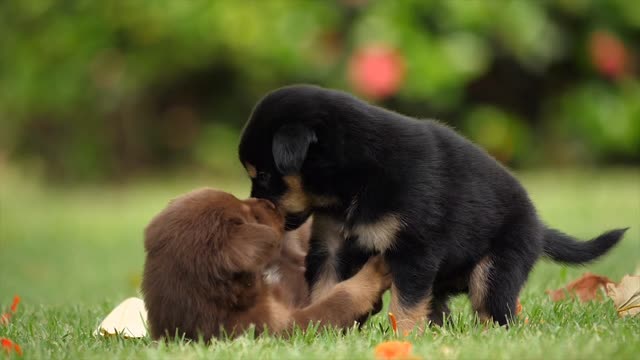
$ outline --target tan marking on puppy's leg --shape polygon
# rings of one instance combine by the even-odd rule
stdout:
[[[492,262],[489,257],[485,257],[478,262],[470,274],[469,283],[469,296],[473,309],[477,312],[480,319],[484,321],[490,320],[490,316],[486,307],[486,298],[488,294],[488,284],[490,273],[492,266]]]
[[[427,296],[420,302],[409,307],[403,306],[400,299],[398,289],[392,284],[391,291],[391,302],[389,308],[389,312],[393,313],[397,319],[398,331],[399,334],[404,336],[416,329],[421,333],[425,330],[426,321],[430,311],[431,295]]]
[[[289,188],[282,197],[279,204],[288,212],[293,213],[299,213],[308,210],[310,206],[310,200],[309,195],[304,192],[300,176],[296,175],[283,176],[283,180],[287,186]]]
[[[392,247],[396,239],[398,233],[404,226],[404,222],[396,214],[387,214],[377,221],[370,224],[357,224],[350,232],[358,236],[358,243],[363,247],[374,251],[383,252]]]
[[[344,237],[342,234],[342,224],[338,221],[328,216],[316,215],[313,220],[312,231],[313,236],[317,238],[319,243],[323,248],[318,250],[327,253],[327,261],[320,270],[317,280],[312,288],[310,299],[315,301],[327,293],[338,281],[338,276],[335,267],[334,262],[338,251],[344,242]]]
[[[249,163],[245,163],[245,167],[248,174],[251,178],[255,178],[257,176],[257,172],[256,167]]]

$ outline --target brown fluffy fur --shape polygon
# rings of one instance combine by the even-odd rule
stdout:
[[[207,340],[225,333],[234,337],[254,324],[258,333],[268,328],[271,333],[283,333],[297,325],[304,329],[311,322],[318,322],[323,326],[348,327],[359,317],[371,311],[376,300],[390,285],[388,269],[380,257],[371,259],[354,277],[336,285],[325,296],[308,305],[307,285],[304,279],[303,259],[307,246],[308,232],[284,238],[283,217],[269,201],[250,199],[242,201],[227,193],[206,188],[191,192],[174,200],[151,221],[145,232],[146,258],[142,288],[147,308],[150,331],[153,338],[180,336],[196,340],[200,335]],[[266,275],[275,270],[279,276]]]
[[[282,302],[290,307],[300,307],[308,305],[310,300],[309,295],[309,287],[304,277],[305,267],[305,257],[308,251],[312,220],[310,219],[301,227],[293,231],[285,233],[280,254],[268,265],[264,275],[265,281],[271,285],[276,295]]]

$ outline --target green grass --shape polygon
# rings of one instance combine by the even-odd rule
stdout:
[[[10,326],[0,326],[0,337],[11,338],[22,346],[26,358],[167,358],[276,359],[299,358],[338,359],[373,359],[373,346],[394,336],[380,330],[379,325],[387,326],[386,317],[376,316],[362,331],[350,331],[345,335],[329,332],[299,334],[288,340],[267,336],[257,338],[247,335],[233,341],[220,341],[210,345],[182,343],[158,344],[146,339],[141,340],[105,339],[92,336],[93,330],[110,309],[126,297],[136,295],[143,263],[142,230],[151,217],[162,208],[169,198],[199,186],[214,186],[246,197],[248,184],[245,180],[216,181],[208,178],[167,176],[165,180],[140,181],[125,186],[61,188],[44,186],[3,167],[0,178],[0,307],[8,306],[14,294],[19,294],[23,301]],[[465,297],[455,298],[451,323],[443,328],[430,329],[424,336],[411,338],[416,353],[426,358],[491,359],[538,358],[552,359],[615,358],[635,358],[640,352],[640,317],[620,319],[611,302],[581,304],[571,301],[552,304],[544,293],[545,289],[558,287],[588,271],[606,275],[617,281],[624,274],[633,272],[640,263],[640,169],[614,169],[605,171],[538,171],[519,174],[544,220],[551,225],[581,238],[590,238],[609,228],[632,226],[623,242],[601,261],[587,267],[569,268],[543,261],[537,265],[521,295],[524,313],[509,330],[476,324]]]

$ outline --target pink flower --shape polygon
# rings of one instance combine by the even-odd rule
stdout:
[[[396,93],[402,85],[405,75],[405,66],[404,59],[401,53],[389,46],[384,44],[371,44],[358,49],[351,57],[349,61],[348,74],[351,85],[356,91],[368,97],[375,99],[382,99],[390,96]]]
[[[592,62],[596,69],[602,74],[609,77],[617,79],[628,73],[630,64],[630,54],[623,42],[610,32],[600,30],[593,33],[589,42],[590,54]]]

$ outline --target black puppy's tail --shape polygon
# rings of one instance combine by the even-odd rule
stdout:
[[[576,239],[557,230],[547,228],[544,233],[544,254],[555,261],[560,262],[574,264],[580,264],[592,261],[604,254],[619,242],[628,228],[611,230],[602,234],[594,239],[585,242],[576,240]]]

